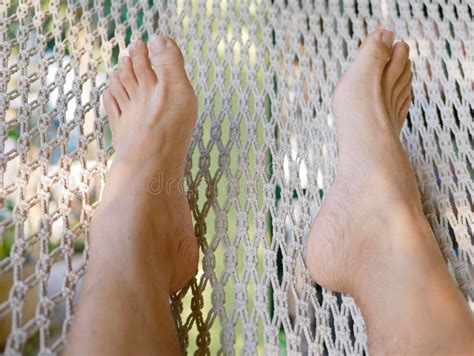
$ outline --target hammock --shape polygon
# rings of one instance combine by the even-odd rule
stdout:
[[[306,236],[324,196],[334,177],[337,160],[336,134],[329,101],[336,82],[353,59],[360,41],[380,23],[393,30],[410,45],[414,76],[414,99],[401,139],[415,168],[423,198],[423,205],[453,276],[467,299],[472,303],[473,291],[471,275],[474,261],[473,212],[473,80],[472,2],[465,0],[428,0],[412,2],[396,0],[195,0],[165,1],[19,0],[0,3],[0,235],[0,341],[6,354],[58,354],[65,344],[88,259],[90,217],[100,198],[105,173],[113,155],[109,125],[99,98],[106,85],[106,72],[115,65],[119,54],[132,40],[158,33],[173,36],[185,53],[187,69],[199,99],[199,116],[189,152],[186,184],[200,248],[200,270],[189,286],[171,299],[181,346],[189,353],[206,354],[224,353],[355,354],[367,354],[367,337],[360,311],[350,297],[324,290],[311,281],[303,259]]]

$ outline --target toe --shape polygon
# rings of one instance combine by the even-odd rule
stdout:
[[[387,92],[391,92],[394,86],[404,69],[405,65],[408,60],[409,52],[409,48],[407,44],[403,42],[398,42],[394,47],[391,54],[390,59],[384,71],[383,78],[383,87]]]
[[[176,44],[171,38],[163,36],[153,36],[150,40],[149,44],[150,50],[150,59],[159,82],[164,83],[171,83],[174,85],[178,85],[183,84],[188,85],[190,84],[184,66],[184,60],[180,50]]]
[[[400,85],[400,89],[398,89],[398,94],[395,103],[395,107],[397,111],[400,109],[401,104],[405,101],[406,97],[410,95],[412,86],[413,74],[410,72],[406,80],[403,81],[403,84]]]
[[[399,130],[401,130],[406,119],[408,114],[409,109],[411,104],[412,98],[411,94],[409,94],[405,99],[405,100],[402,104],[400,110],[398,114],[398,118]]]
[[[117,70],[115,70],[109,74],[109,87],[113,96],[118,104],[121,111],[124,111],[125,106],[129,102],[129,98],[127,93],[125,89],[120,80]]]
[[[412,77],[411,66],[411,62],[409,59],[405,64],[404,68],[402,72],[391,91],[392,93],[392,97],[391,101],[392,105],[396,108],[397,103],[399,100],[402,93],[406,88],[411,83]]]
[[[360,69],[366,68],[366,72],[371,72],[378,71],[381,75],[383,71],[391,53],[394,36],[393,32],[385,29],[379,29],[372,33],[364,40],[359,49],[356,60]]]
[[[411,102],[412,80],[412,76],[410,76],[410,78],[400,93],[396,102],[395,108],[397,115],[397,120],[400,127],[402,126],[405,119]],[[408,106],[406,109],[405,107],[408,102]]]
[[[146,45],[141,41],[134,41],[129,47],[129,52],[133,66],[134,72],[136,77],[138,81],[139,86],[146,85],[152,85],[156,82],[156,78],[155,74],[150,65],[148,55],[148,49]]]
[[[118,69],[118,74],[120,81],[123,85],[129,97],[131,98],[135,97],[138,88],[138,84],[137,79],[134,72],[131,60],[128,56],[124,56],[119,58]]]
[[[116,131],[116,126],[117,126],[120,115],[120,110],[118,105],[110,89],[106,89],[103,95],[103,103],[106,111],[113,135]]]

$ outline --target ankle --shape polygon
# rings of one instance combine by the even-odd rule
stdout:
[[[391,287],[398,288],[401,282],[408,287],[412,284],[421,283],[430,277],[439,278],[438,274],[432,273],[433,269],[440,270],[447,269],[428,221],[420,209],[414,205],[406,204],[394,204],[389,210],[376,212],[360,232],[363,243],[357,274],[361,280],[351,280],[349,293],[363,303],[377,294],[379,289],[382,296],[387,294],[386,289]]]
[[[154,176],[147,175],[139,171],[135,174],[130,172],[127,168],[122,169],[116,166],[117,170],[111,169],[108,173],[106,179],[106,185],[102,195],[100,203],[94,213],[94,217],[101,215],[117,217],[135,216],[135,218],[139,218],[144,212],[144,208],[157,209],[171,199],[166,195],[173,195],[172,199],[176,199],[176,193],[178,190],[175,186],[170,189],[170,185],[165,184],[169,181],[158,178],[155,180]]]
[[[369,340],[375,340],[375,345],[371,346],[371,352],[386,354],[395,351],[401,344],[411,348],[415,354],[421,350],[437,351],[429,348],[438,344],[441,350],[447,351],[455,339],[460,351],[469,344],[468,332],[473,332],[474,325],[467,304],[452,279],[430,226],[422,211],[415,206],[406,205],[394,207],[391,213],[380,214],[379,223],[384,222],[386,226],[370,237],[370,250],[364,259],[358,272],[359,280],[353,281],[350,292],[361,309],[368,328]],[[402,330],[395,341],[391,330]],[[439,325],[443,325],[443,332],[439,333]],[[467,334],[461,335],[462,330],[468,330]],[[433,340],[433,335],[437,335],[438,340]],[[431,344],[424,343],[427,339]]]

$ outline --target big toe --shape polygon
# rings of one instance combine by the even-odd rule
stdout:
[[[363,72],[383,74],[382,73],[390,55],[394,38],[394,33],[385,29],[379,29],[370,34],[363,42],[359,48],[355,63]]]
[[[159,82],[164,83],[168,83],[172,85],[184,85],[189,86],[190,83],[185,70],[183,56],[180,50],[176,44],[171,38],[164,36],[152,36],[149,42],[150,59]]]

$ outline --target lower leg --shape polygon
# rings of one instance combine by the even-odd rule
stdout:
[[[155,258],[146,252],[146,246],[140,246],[136,243],[137,236],[144,237],[153,235],[145,225],[140,229],[130,229],[130,234],[124,234],[125,225],[117,224],[130,212],[122,207],[115,207],[113,211],[109,209],[97,211],[94,217],[97,221],[115,222],[115,227],[101,223],[93,225],[92,232],[95,241],[92,249],[87,273],[81,295],[81,301],[79,306],[66,350],[66,354],[77,355],[154,355],[158,349],[164,354],[177,355],[180,351],[169,301],[169,291],[166,287],[170,280],[164,272],[159,273],[152,267],[156,265]]]
[[[193,233],[191,216],[186,196],[182,189],[186,153],[196,117],[196,98],[185,71],[182,55],[174,42],[168,38],[155,38],[150,41],[150,52],[143,42],[135,42],[129,49],[130,57],[121,57],[117,71],[111,72],[109,89],[104,93],[104,102],[111,126],[115,150],[115,158],[107,177],[102,201],[93,216],[90,233],[90,257],[81,298],[66,348],[65,353],[73,355],[176,355],[180,353],[178,340],[168,296],[185,286],[197,269],[198,255],[197,243]]]
[[[360,307],[367,325],[370,351],[374,354],[412,354],[416,355],[451,354],[462,355],[474,351],[474,323],[468,306],[452,279],[437,245],[432,230],[422,212],[405,207],[404,211],[397,212],[375,231],[379,231],[374,238],[387,239],[390,243],[372,252],[377,254],[374,258],[365,260],[365,265],[359,269],[363,277],[352,282],[349,290]]]

